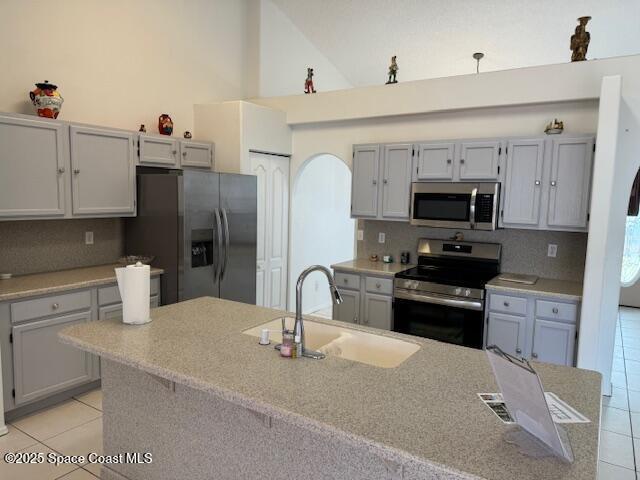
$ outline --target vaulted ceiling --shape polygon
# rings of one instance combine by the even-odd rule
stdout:
[[[384,83],[390,56],[398,55],[400,81],[473,73],[476,67],[472,54],[478,50],[486,54],[480,68],[484,71],[566,62],[570,60],[569,39],[575,27],[577,16],[590,15],[594,18],[588,26],[592,36],[588,59],[640,53],[640,0],[448,0],[272,0],[354,86]]]

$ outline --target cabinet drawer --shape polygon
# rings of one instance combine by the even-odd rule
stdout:
[[[384,278],[374,277],[366,277],[365,284],[367,292],[384,294],[391,295],[393,290],[393,280]]]
[[[336,286],[343,288],[356,289],[360,289],[360,276],[356,274],[351,274],[339,272],[335,273]]]
[[[11,317],[12,323],[43,317],[54,314],[58,314],[91,308],[91,295],[89,290],[75,292],[13,303],[11,305]]]
[[[98,289],[98,303],[100,306],[105,305],[122,302],[122,301],[117,284],[111,286],[103,287]],[[155,296],[159,294],[160,286],[160,279],[156,277],[151,279],[150,284],[150,296]]]
[[[561,320],[569,322],[576,322],[577,316],[577,305],[550,300],[536,300],[536,317],[540,317],[555,320]]]
[[[491,311],[503,312],[520,315],[527,315],[527,299],[525,298],[491,293],[489,307]]]

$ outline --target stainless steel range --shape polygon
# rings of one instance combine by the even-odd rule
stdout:
[[[427,239],[420,239],[418,247],[418,266],[395,275],[394,286],[394,330],[399,332],[475,348],[483,348],[484,332],[485,283],[500,273],[501,244],[464,242]]]

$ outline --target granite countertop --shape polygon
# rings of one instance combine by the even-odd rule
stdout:
[[[117,263],[97,266],[87,267],[58,271],[18,276],[4,280],[0,280],[0,302],[76,289],[96,286],[117,282],[114,269],[123,266]],[[157,268],[151,268],[151,276],[156,276],[162,274],[164,270]]]
[[[395,274],[413,267],[416,265],[411,264],[389,263],[385,263],[381,261],[373,262],[367,259],[355,259],[348,261],[331,265],[331,269],[342,271],[350,271],[358,273],[364,273],[393,277]]]
[[[583,286],[582,282],[541,278],[538,278],[535,284],[529,285],[501,280],[496,277],[486,284],[485,288],[489,290],[500,291],[519,294],[531,294],[548,297],[560,298],[572,301],[581,301],[582,297]]]
[[[591,423],[566,425],[573,447],[575,463],[566,464],[554,458],[535,459],[520,454],[515,446],[505,443],[503,435],[513,427],[504,425],[477,397],[477,392],[496,392],[497,386],[483,351],[356,325],[346,327],[412,341],[422,348],[396,368],[384,369],[332,356],[322,360],[280,358],[272,346],[259,346],[256,338],[241,332],[281,316],[282,311],[206,297],[151,310],[152,322],[141,326],[125,325],[116,320],[105,320],[68,327],[59,334],[63,342],[157,376],[207,392],[239,405],[300,427],[329,434],[360,445],[390,460],[402,463],[414,461],[443,465],[465,479],[471,476],[494,480],[595,479],[597,468],[601,376],[597,372],[541,363],[534,364],[547,391],[553,392],[589,418]],[[342,322],[314,319],[323,323],[345,326]]]

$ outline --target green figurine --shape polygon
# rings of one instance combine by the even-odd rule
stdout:
[[[396,79],[397,73],[399,68],[397,63],[396,60],[397,57],[395,55],[391,57],[391,63],[389,67],[388,76],[388,80],[385,84],[393,84],[397,83],[397,77]]]

